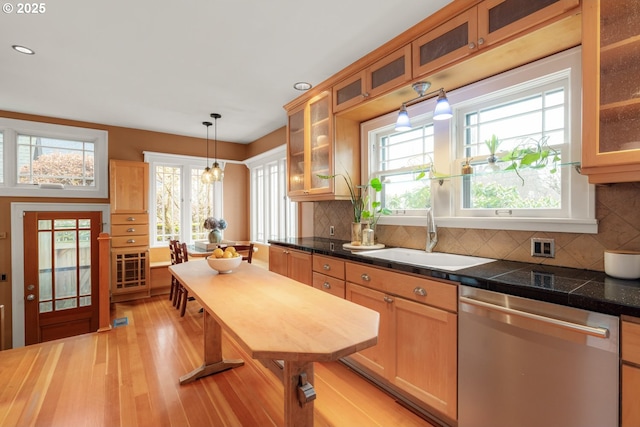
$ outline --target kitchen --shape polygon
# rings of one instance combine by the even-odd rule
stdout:
[[[627,183],[596,187],[596,218],[598,222],[598,234],[545,232],[543,237],[552,238],[556,241],[556,258],[549,260],[544,264],[600,271],[604,269],[603,253],[605,249],[612,250],[621,249],[638,250],[637,243],[638,230],[637,201],[638,188],[636,183]],[[437,251],[457,253],[461,250],[473,251],[468,255],[483,256],[508,260],[530,262],[529,252],[530,238],[538,235],[533,231],[516,233],[504,230],[460,229],[440,227]],[[345,223],[344,218],[349,218],[349,201],[314,201],[304,203],[301,228],[304,235],[331,238],[329,227],[315,227],[316,224],[334,225],[341,228]],[[424,227],[412,226],[386,226],[382,225],[379,230],[379,240],[390,246],[400,246],[412,248],[423,248],[426,240],[426,231]],[[342,117],[337,125],[348,124],[343,129],[349,130],[348,122],[354,120],[349,117]],[[339,228],[336,238],[348,241],[348,234]],[[350,75],[352,71],[344,71],[334,78],[340,81]],[[413,96],[410,88],[405,88],[402,96],[404,100]],[[457,87],[463,83],[454,81],[443,86]],[[395,110],[403,101],[392,101]],[[118,129],[110,129],[110,138],[117,133]],[[533,56],[540,53],[532,49],[528,52]],[[568,32],[567,39],[576,35]],[[469,61],[479,61],[477,56]],[[482,246],[480,242],[490,242]],[[564,39],[560,38],[558,43],[562,43]],[[18,113],[12,117],[21,117]],[[136,151],[137,147],[132,147],[132,151]],[[233,173],[232,167],[227,173]],[[568,19],[575,24],[575,19]],[[593,174],[600,179],[600,174]],[[590,3],[585,1],[583,7]],[[497,66],[505,66],[499,62]],[[355,112],[354,117],[361,113]]]

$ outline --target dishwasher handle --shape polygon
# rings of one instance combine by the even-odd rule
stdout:
[[[497,305],[468,297],[460,296],[459,298],[461,303],[472,305],[504,313],[538,321],[560,327],[565,329],[600,338],[605,339],[609,337],[609,330],[605,328],[589,326],[544,316]]]

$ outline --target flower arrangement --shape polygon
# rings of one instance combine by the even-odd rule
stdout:
[[[227,228],[227,223],[224,219],[220,218],[221,219],[217,219],[214,217],[208,217],[207,219],[206,217],[204,224],[204,228],[210,230],[223,230]]]

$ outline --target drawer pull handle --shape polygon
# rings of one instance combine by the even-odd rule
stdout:
[[[127,243],[135,243],[135,239],[129,239],[128,238]]]
[[[394,301],[394,299],[390,297],[385,295],[383,299],[385,302],[389,303],[393,303]]]
[[[324,270],[329,271],[331,269],[330,265],[326,264],[324,264],[323,267]]]
[[[414,294],[415,294],[419,296],[426,296],[427,294],[426,290],[424,288],[420,287],[417,287],[413,289]]]
[[[134,221],[136,220],[135,217],[129,217],[128,216],[127,221]]]
[[[323,283],[323,287],[326,289],[330,289],[331,287],[331,285],[327,282],[326,281]]]
[[[128,231],[126,232],[131,232],[129,233],[134,232],[136,231],[135,228],[130,228],[126,230]]]
[[[370,281],[370,276],[368,274],[364,273],[362,274],[361,275],[361,279],[364,281]]]

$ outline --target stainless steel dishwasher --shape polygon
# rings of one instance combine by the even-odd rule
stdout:
[[[458,427],[618,427],[619,369],[619,321],[616,317],[464,286],[460,286],[459,323]]]

